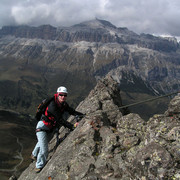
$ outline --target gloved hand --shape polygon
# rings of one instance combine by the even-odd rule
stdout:
[[[74,128],[76,128],[79,124],[77,121],[74,125]]]

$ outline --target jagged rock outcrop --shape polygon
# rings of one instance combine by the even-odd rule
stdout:
[[[180,128],[180,105],[180,95],[176,96],[170,103],[168,110],[163,114],[159,115],[155,115],[146,122],[137,114],[132,113],[125,115],[123,111],[119,108],[122,104],[119,87],[117,83],[109,76],[104,79],[99,81],[97,85],[90,93],[86,99],[80,103],[77,109],[82,112],[87,114],[80,122],[79,126],[72,132],[60,144],[55,150],[55,138],[49,143],[50,151],[49,161],[39,174],[34,173],[35,164],[33,163],[23,172],[19,178],[19,180],[33,180],[31,179],[38,180],[48,179],[59,180],[81,180],[98,180],[109,179],[107,180],[124,179],[161,180],[174,178],[176,179],[180,178],[179,162],[180,158],[179,144],[180,138],[179,134]],[[67,132],[65,128],[60,128],[60,136],[63,136]],[[73,122],[73,118],[71,116],[69,120]]]

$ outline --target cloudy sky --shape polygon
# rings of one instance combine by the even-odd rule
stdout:
[[[44,24],[49,24],[55,26],[70,26],[87,20],[91,20],[97,18],[109,21],[113,24],[118,27],[126,27],[131,30],[137,33],[147,33],[159,35],[163,34],[175,36],[180,36],[180,0],[0,0],[0,27],[7,25],[19,25],[23,24],[36,26]]]

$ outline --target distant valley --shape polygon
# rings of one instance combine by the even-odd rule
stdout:
[[[35,144],[36,140],[35,133],[34,134],[35,127],[35,123],[31,122],[29,118],[21,114],[18,114],[14,112],[4,111],[6,110],[0,110],[0,124],[1,122],[0,131],[0,175],[2,180],[6,179],[12,175],[13,174],[19,175],[28,165],[31,162],[29,158],[32,150],[32,146]]]

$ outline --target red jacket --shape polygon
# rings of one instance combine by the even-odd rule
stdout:
[[[54,127],[62,125],[72,130],[73,130],[73,125],[67,121],[62,118],[62,114],[63,116],[64,112],[68,112],[71,115],[81,115],[83,114],[79,112],[74,110],[74,109],[69,106],[67,102],[60,103],[58,100],[58,94],[54,94],[54,100],[50,102],[50,103],[46,109],[45,114],[45,119],[44,117],[43,123],[50,129],[54,128]]]

